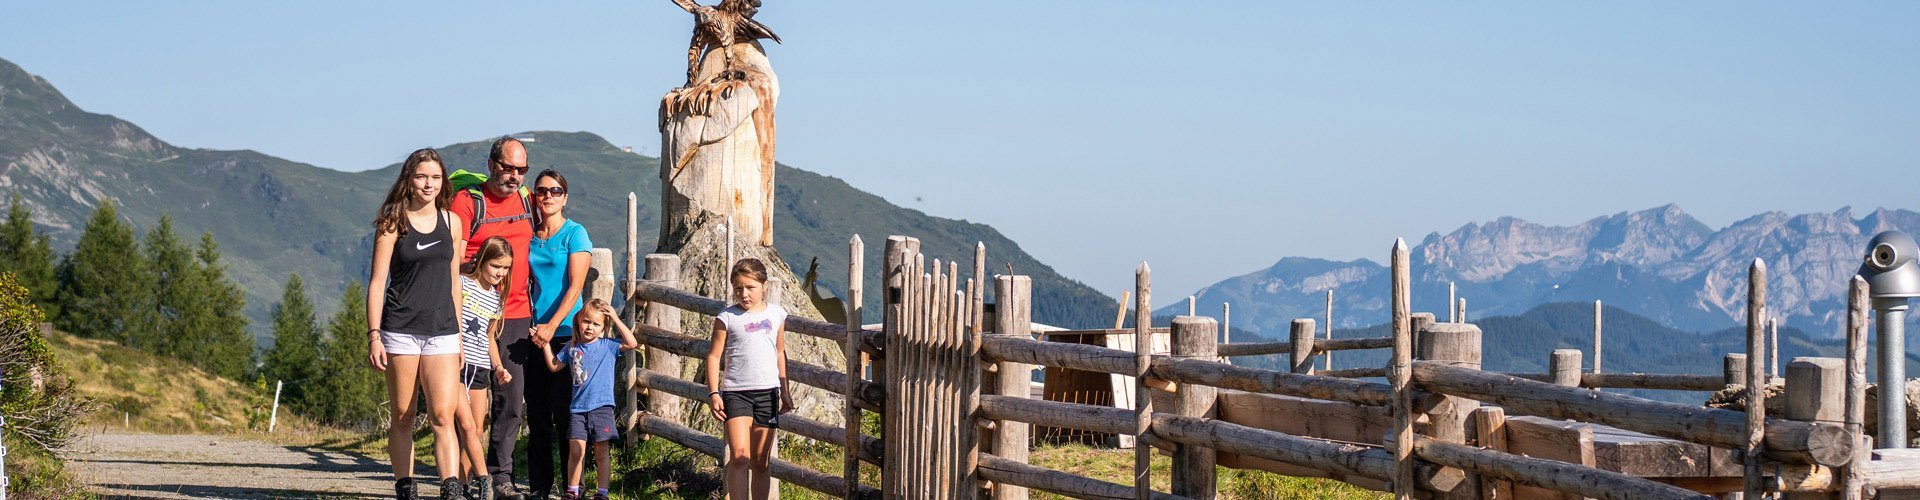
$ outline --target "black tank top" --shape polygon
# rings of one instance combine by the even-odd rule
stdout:
[[[410,221],[403,219],[400,223],[407,225],[395,243],[389,264],[389,280],[384,302],[381,329],[388,332],[435,336],[457,334],[456,309],[453,302],[451,264],[454,254],[452,237],[443,213],[436,217],[434,229],[424,233],[413,231]]]

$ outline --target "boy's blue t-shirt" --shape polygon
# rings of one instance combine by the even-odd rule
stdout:
[[[582,307],[582,301],[577,300],[563,308],[560,301],[567,285],[567,269],[571,255],[578,253],[589,253],[593,247],[584,226],[567,219],[551,238],[543,239],[536,236],[530,240],[528,256],[532,304],[534,308],[534,322],[541,323],[551,320],[557,312],[564,311],[564,317],[554,333],[554,339],[568,339],[573,333],[573,317]]]
[[[614,380],[615,360],[620,351],[620,342],[604,337],[583,345],[553,343],[563,348],[554,355],[558,362],[567,365],[566,370],[572,375],[573,391],[569,411],[573,413],[584,413],[600,407],[614,405]]]

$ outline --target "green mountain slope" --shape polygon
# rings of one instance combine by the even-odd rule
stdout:
[[[213,232],[226,255],[232,275],[248,292],[246,309],[262,334],[265,315],[288,273],[300,273],[315,296],[328,296],[366,275],[371,217],[379,198],[396,175],[398,164],[361,172],[340,172],[248,151],[222,151],[174,147],[123,120],[78,109],[50,84],[5,60],[0,60],[0,189],[21,194],[35,213],[35,223],[52,235],[58,246],[70,248],[98,200],[112,198],[123,206],[121,213],[138,228],[150,227],[162,212],[171,213],[181,233]],[[782,165],[778,173],[776,249],[800,271],[812,257],[820,258],[822,283],[835,291],[844,287],[847,240],[857,233],[867,242],[867,283],[877,283],[880,251],[888,233],[918,236],[929,256],[969,258],[975,241],[986,243],[995,272],[1011,263],[1016,272],[1035,276],[1036,321],[1073,326],[1094,326],[1113,313],[1114,300],[1058,274],[987,225],[930,216],[892,204],[835,179]],[[535,171],[551,167],[565,174],[574,188],[569,215],[587,226],[597,246],[614,248],[618,260],[625,245],[625,195],[637,192],[642,209],[640,250],[647,253],[655,246],[659,193],[657,159],[625,152],[591,133],[536,132],[528,150]],[[453,168],[483,169],[489,137],[439,148]],[[877,312],[879,293],[870,293],[869,309]]]

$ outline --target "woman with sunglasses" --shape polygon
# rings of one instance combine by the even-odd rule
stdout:
[[[544,170],[536,177],[532,192],[538,224],[529,245],[528,255],[534,323],[531,339],[536,345],[568,342],[572,335],[572,318],[581,308],[581,295],[591,260],[591,242],[585,227],[563,216],[568,199],[567,180],[555,170]],[[574,374],[569,371],[525,370],[525,398],[528,412],[529,438],[527,454],[529,462],[529,488],[534,498],[545,498],[553,489],[558,464],[564,464],[567,429]]]

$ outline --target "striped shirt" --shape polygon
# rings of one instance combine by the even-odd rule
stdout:
[[[464,298],[461,322],[463,357],[466,364],[484,368],[491,368],[492,364],[488,353],[491,340],[489,334],[491,322],[501,318],[501,305],[499,295],[494,291],[484,289],[482,285],[463,274],[460,278]]]

